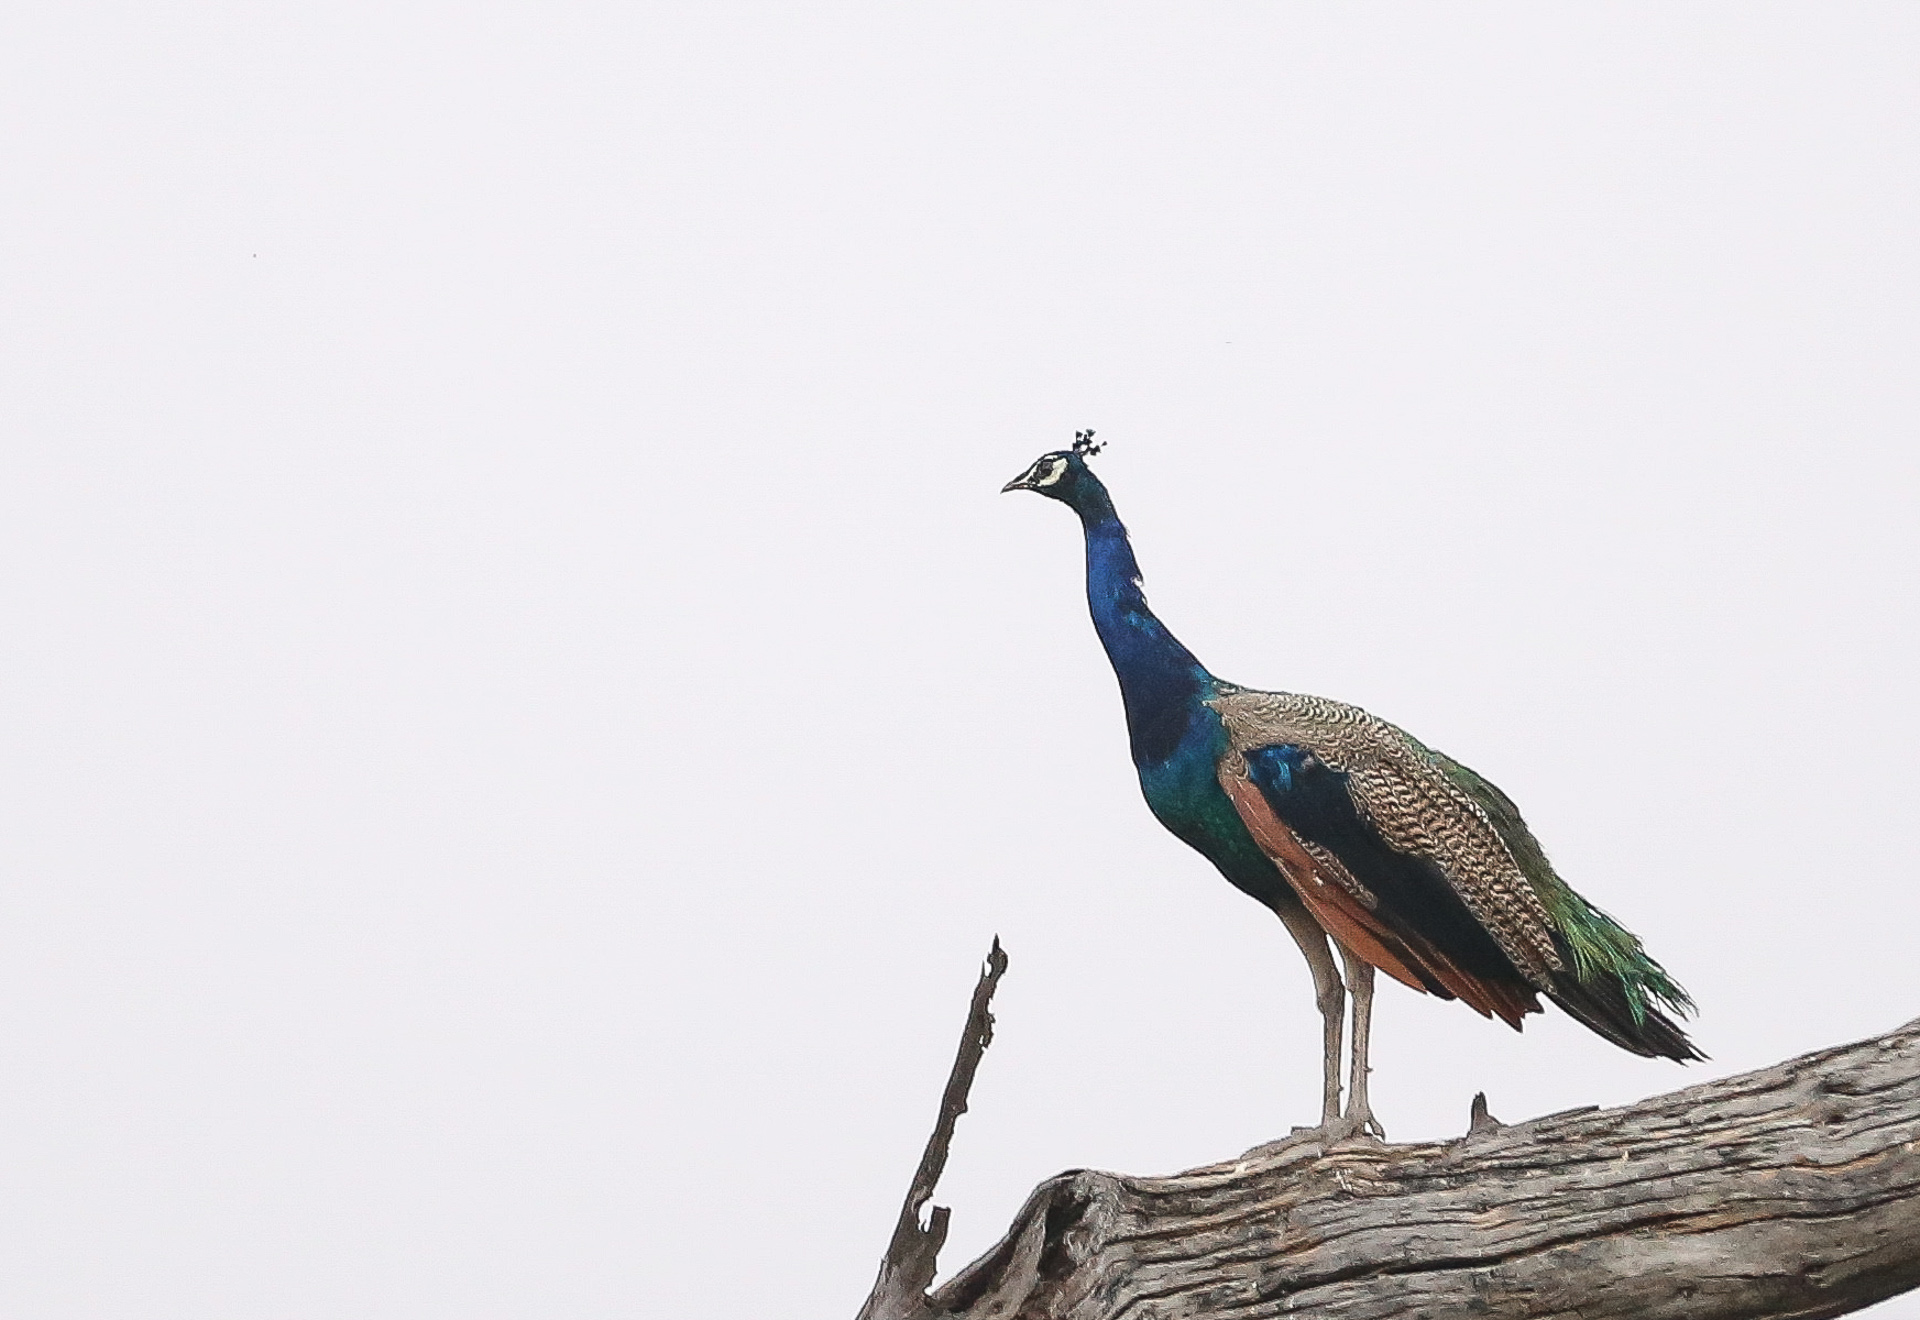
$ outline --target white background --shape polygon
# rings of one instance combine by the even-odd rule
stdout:
[[[1356,700],[1475,765],[1518,798],[1569,879],[1633,928],[1700,999],[1703,1067],[1634,1060],[1552,1012],[1521,1035],[1387,985],[1375,1025],[1376,1107],[1397,1139],[1457,1134],[1479,1088],[1502,1119],[1633,1098],[1889,1028],[1920,1013],[1915,428],[1920,416],[1920,11],[1908,4],[1776,5],[37,5],[0,19],[0,575],[0,1312],[19,1319],[850,1316],[864,1294],[932,1116],[980,957],[997,931],[1013,956],[989,1053],[940,1199],[956,1207],[950,1270],[992,1241],[1034,1182],[1071,1165],[1160,1173],[1234,1154],[1316,1114],[1318,1025],[1303,963],[1276,923],[1155,825],[1136,795],[1114,685],[1085,617],[1074,519],[1001,483],[1088,425],[1163,618],[1222,677]]]

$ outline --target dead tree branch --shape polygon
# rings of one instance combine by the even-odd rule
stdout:
[[[935,1276],[937,1255],[946,1238],[950,1214],[948,1207],[934,1206],[924,1227],[919,1212],[926,1206],[945,1167],[957,1119],[967,1108],[967,1099],[978,1065],[992,1039],[991,997],[1009,962],[996,936],[973,994],[969,1015],[943,1096],[938,1119],[915,1173],[872,1292],[860,1312],[857,1320],[907,1320],[927,1313],[926,1290]]]
[[[922,1315],[963,1320],[1252,1320],[1291,1315],[1363,1320],[1460,1315],[1516,1320],[1786,1320],[1844,1315],[1920,1284],[1920,1020],[1887,1035],[1612,1110],[1579,1110],[1503,1127],[1476,1105],[1472,1132],[1455,1142],[1385,1146],[1358,1140],[1327,1149],[1304,1137],[1255,1149],[1237,1160],[1158,1179],[1074,1170],[1040,1185],[998,1245],[932,1294]]]

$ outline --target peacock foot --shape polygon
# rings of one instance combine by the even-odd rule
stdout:
[[[1314,1140],[1326,1146],[1357,1138],[1373,1141],[1385,1141],[1385,1129],[1370,1112],[1347,1115],[1325,1121],[1315,1126],[1297,1126],[1290,1129],[1289,1140]]]
[[[1339,1119],[1322,1126],[1322,1139],[1329,1145],[1352,1139],[1361,1139],[1378,1142],[1384,1142],[1386,1135],[1384,1127],[1366,1107],[1357,1110],[1351,1109]]]

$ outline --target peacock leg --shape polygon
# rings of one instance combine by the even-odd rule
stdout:
[[[1313,977],[1317,1006],[1323,1018],[1323,1106],[1320,1128],[1329,1129],[1340,1122],[1342,1043],[1345,1011],[1345,990],[1333,958],[1326,933],[1303,906],[1290,906],[1276,912],[1305,955]]]
[[[1341,953],[1353,1002],[1352,1068],[1345,1115],[1341,1126],[1353,1135],[1366,1134],[1385,1139],[1384,1129],[1371,1112],[1368,1096],[1370,1025],[1374,986],[1374,967],[1342,946]]]

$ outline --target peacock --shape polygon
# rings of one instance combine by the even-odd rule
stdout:
[[[1693,1001],[1632,934],[1564,883],[1508,795],[1475,771],[1359,707],[1314,696],[1248,689],[1214,677],[1149,609],[1131,542],[1106,488],[1086,461],[1102,449],[1085,430],[1068,449],[1045,453],[1002,491],[1035,491],[1076,511],[1084,529],[1088,597],[1093,623],[1119,681],[1134,763],[1147,805],[1163,826],[1210,861],[1229,882],[1276,913],[1307,959],[1323,1024],[1323,1098],[1319,1132],[1328,1139],[1386,1135],[1370,1109],[1366,1082],[1375,969],[1418,991],[1461,1002],[1518,1030],[1544,995],[1597,1034],[1632,1054],[1685,1061],[1705,1058],[1669,1014],[1691,1014]],[[1345,1103],[1342,1109],[1341,1056],[1348,995],[1353,1029]]]

